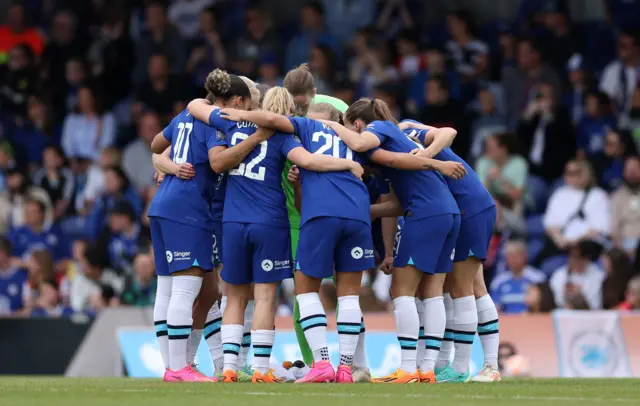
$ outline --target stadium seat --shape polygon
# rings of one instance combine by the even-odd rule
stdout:
[[[530,214],[542,213],[544,212],[549,195],[549,186],[543,179],[537,176],[530,175],[527,180],[527,184],[526,188],[528,197],[527,208],[527,212]]]
[[[543,237],[545,233],[543,223],[543,215],[539,214],[538,215],[534,215],[527,217],[526,221],[527,235],[529,239]]]
[[[549,277],[558,269],[563,266],[567,264],[568,260],[567,255],[557,255],[544,260],[541,265],[539,269]]]
[[[531,262],[542,250],[544,246],[544,238],[535,238],[528,241],[528,261]]]

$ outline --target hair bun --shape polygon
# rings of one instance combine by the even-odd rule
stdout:
[[[229,74],[225,71],[218,69],[214,69],[207,77],[205,81],[205,90],[217,96],[222,96],[229,92],[231,85],[231,79]]]

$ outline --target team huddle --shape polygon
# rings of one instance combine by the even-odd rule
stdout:
[[[275,312],[281,281],[295,278],[294,324],[305,365],[296,361],[298,383],[333,382],[423,383],[468,382],[472,343],[477,331],[484,350],[485,363],[473,382],[498,382],[498,314],[484,283],[482,270],[496,218],[496,208],[492,198],[468,164],[450,149],[457,132],[451,128],[434,128],[412,120],[397,121],[382,100],[361,99],[349,106],[337,99],[316,94],[314,78],[304,65],[287,73],[283,87],[269,87],[216,69],[205,81],[206,99],[194,99],[151,143],[160,185],[149,212],[158,284],[154,313],[154,325],[165,367],[164,381],[280,383],[286,379],[270,361],[275,335]],[[371,379],[365,351],[365,323],[358,298],[363,272],[376,267],[375,255],[382,260],[379,269],[392,275],[391,292],[402,364],[389,376]],[[319,294],[322,280],[333,277],[338,298],[337,323],[340,362],[335,370],[330,361],[326,334],[328,321]],[[195,352],[204,335],[214,365],[215,377],[206,377],[194,365]],[[247,355],[253,347],[254,366],[247,365]],[[381,227],[372,230],[372,220],[380,219]],[[404,223],[396,239],[399,215]]]

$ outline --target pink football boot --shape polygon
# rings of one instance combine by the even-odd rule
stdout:
[[[338,368],[336,374],[336,382],[339,383],[354,383],[354,380],[352,374],[352,367],[347,365],[341,364]]]
[[[166,369],[163,380],[166,382],[217,382],[217,378],[210,378],[195,370],[189,365],[177,371]]]
[[[330,362],[328,361],[321,361],[319,362],[314,362],[314,363],[309,373],[302,378],[295,381],[295,383],[323,383],[334,382],[336,378],[335,372]]]

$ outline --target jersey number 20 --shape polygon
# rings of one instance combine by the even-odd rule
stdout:
[[[181,164],[186,162],[189,148],[190,138],[191,133],[193,129],[193,123],[189,122],[179,122],[178,127],[179,132],[173,151],[173,162],[177,164]]]
[[[264,181],[265,179],[266,168],[262,166],[257,166],[257,172],[254,172],[254,168],[261,162],[264,160],[267,154],[268,145],[266,140],[260,143],[259,153],[257,156],[247,163],[240,163],[238,167],[229,171],[230,175],[242,176],[259,181]],[[237,132],[232,135],[231,143],[234,147],[239,142],[247,139],[249,135]]]
[[[337,158],[345,158],[348,160],[353,160],[353,151],[348,147],[346,147],[346,157],[340,157],[340,143],[342,140],[336,135],[334,135],[320,131],[312,133],[312,142],[319,142],[322,137],[324,140],[324,144],[313,153],[318,154],[323,154],[330,149],[332,149],[331,153],[333,157]]]

